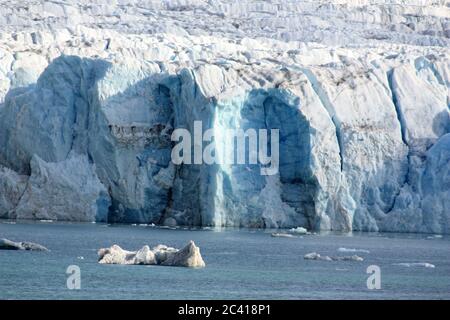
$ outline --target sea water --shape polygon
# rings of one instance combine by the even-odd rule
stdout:
[[[219,232],[212,230],[177,230],[143,226],[71,223],[29,222],[14,222],[1,220],[0,225],[0,237],[16,241],[32,241],[46,246],[50,252],[12,251],[0,250],[0,299],[450,299],[450,236],[437,237],[421,234],[360,233],[345,234],[325,233],[292,237],[271,237],[272,230],[224,229]],[[117,244],[128,250],[136,250],[147,244],[152,246],[160,243],[180,248],[190,240],[194,240],[200,248],[207,267],[199,269],[177,267],[131,265],[101,265],[97,263],[97,249]],[[316,252],[322,255],[338,256],[358,254],[365,261],[326,261],[304,260],[304,254]],[[368,290],[367,279],[372,275],[367,273],[367,268],[373,265],[380,267],[381,289]],[[68,288],[66,271],[69,266],[78,266],[80,271],[80,290]],[[426,267],[421,263],[427,263],[436,267]],[[345,249],[362,250],[356,253]],[[420,263],[413,266],[407,263]]]

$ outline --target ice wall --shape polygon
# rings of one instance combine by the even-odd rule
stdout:
[[[168,73],[157,63],[113,63],[104,60],[62,56],[49,65],[33,86],[10,90],[0,110],[1,136],[0,158],[4,167],[1,174],[2,192],[1,213],[2,217],[86,221],[132,222],[191,225],[263,227],[283,227],[302,226],[310,229],[343,230],[448,232],[448,209],[446,205],[449,188],[446,178],[449,120],[445,78],[437,71],[438,65],[423,57],[387,70],[383,67],[367,70],[355,63],[346,70],[323,67],[258,71],[266,77],[284,79],[277,87],[271,82],[249,89],[240,86],[240,79],[233,78],[236,71],[214,66]],[[192,132],[195,120],[201,120],[205,129],[212,128],[218,133],[230,128],[280,129],[280,156],[279,173],[273,177],[260,175],[260,165],[192,164],[174,165],[169,157],[173,146],[170,136],[174,128],[185,128]]]
[[[269,227],[303,227],[316,230],[430,232],[449,233],[448,135],[450,131],[449,107],[450,69],[448,43],[449,9],[443,1],[396,1],[327,1],[186,1],[148,1],[143,6],[129,0],[108,7],[101,0],[90,6],[66,2],[26,2],[21,8],[0,2],[0,171],[0,218],[11,218],[154,223],[167,225]],[[280,129],[280,161],[278,175],[262,177],[259,165],[193,164],[174,165],[170,158],[174,142],[169,138],[176,127],[192,131],[195,120],[202,120],[203,130],[212,129],[220,146],[221,133],[228,129]]]

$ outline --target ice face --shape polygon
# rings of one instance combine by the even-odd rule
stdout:
[[[344,7],[339,4],[317,8],[316,4],[301,2],[277,4],[279,16],[262,26],[262,11],[270,9],[273,3],[265,1],[256,6],[243,0],[241,4],[217,1],[168,2],[148,4],[147,10],[156,14],[165,11],[173,14],[155,34],[134,34],[124,26],[109,24],[104,16],[106,7],[95,4],[97,18],[110,28],[98,29],[83,6],[55,4],[42,10],[56,22],[51,30],[15,12],[16,24],[6,21],[0,45],[0,84],[0,217],[86,221],[132,222],[172,225],[270,227],[303,227],[309,230],[351,230],[449,233],[448,135],[450,128],[449,103],[450,66],[445,27],[446,16],[436,12],[449,9],[432,2],[421,2],[422,7],[377,5],[361,2]],[[280,170],[273,176],[260,175],[260,164],[173,164],[171,160],[173,130],[181,127],[193,132],[194,121],[201,121],[203,130],[213,129],[218,147],[226,129],[279,129]],[[327,29],[314,18],[310,32],[300,31],[286,12],[299,16],[312,10],[316,18],[336,22]],[[375,21],[360,26],[356,12],[366,15],[363,9],[376,10]],[[199,12],[205,12],[203,19],[212,23],[199,34],[194,31]],[[358,29],[338,48],[331,32],[343,33]],[[148,22],[137,19],[132,26],[138,30],[155,27]],[[62,19],[70,14],[71,19],[79,18],[77,28],[69,28]],[[285,23],[287,32],[275,35],[269,31]],[[138,18],[142,13],[130,2],[127,11]],[[417,9],[420,14],[414,28],[410,16]],[[243,21],[251,16],[258,18],[253,27]],[[31,16],[41,16],[34,4],[30,4]],[[176,27],[168,22],[182,21],[183,14],[190,18]],[[222,12],[220,25],[214,12]],[[346,17],[345,22],[336,16],[339,12]],[[369,34],[372,25],[381,26]],[[256,39],[245,38],[250,35],[264,37]],[[389,16],[393,25],[384,25]],[[318,43],[307,43],[315,36]],[[114,8],[118,12],[128,6]]]
[[[26,188],[13,212],[15,218],[20,219],[56,220],[61,221],[99,221],[103,222],[107,221],[108,209],[110,205],[110,198],[105,188],[98,179],[95,173],[95,168],[88,161],[86,156],[71,154],[66,160],[54,163],[47,163],[35,155],[31,160],[31,175],[28,181]]]

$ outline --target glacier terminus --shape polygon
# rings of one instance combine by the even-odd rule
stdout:
[[[95,1],[22,1],[19,7],[10,0],[1,0],[0,8],[0,218],[69,221],[139,223],[191,226],[277,228],[304,228],[314,230],[450,233],[450,7],[448,1],[431,0],[351,1],[265,1],[235,0]],[[193,133],[195,121],[201,121],[204,130],[212,129],[217,147],[221,145],[222,133],[230,129],[279,130],[279,167],[276,175],[260,175],[261,164],[195,163],[174,164],[171,159],[173,131],[179,127]]]

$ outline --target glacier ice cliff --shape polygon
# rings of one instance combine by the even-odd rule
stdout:
[[[227,1],[172,1],[147,3],[148,12],[131,2],[108,13],[106,7],[98,4],[95,15],[104,28],[98,28],[86,8],[57,2],[40,10],[30,3],[28,9],[38,20],[32,20],[13,10],[11,17],[0,19],[5,28],[0,36],[0,218],[153,223],[169,225],[268,227],[302,227],[309,230],[380,231],[450,233],[450,65],[448,43],[449,9],[436,1],[413,7],[369,4],[317,6],[309,2],[277,4],[279,15],[266,20],[261,17],[275,2],[261,2],[259,8],[244,0],[240,11]],[[280,129],[280,155],[279,174],[262,177],[259,165],[191,164],[174,165],[171,161],[171,134],[176,127],[193,131],[193,122],[202,120],[203,130],[214,129],[217,147],[222,144],[220,132],[231,128]],[[312,20],[307,32],[283,14],[287,12]],[[135,31],[113,21],[125,9]],[[339,12],[348,19],[326,29],[319,21],[338,21]],[[159,13],[169,14],[158,27],[151,21]],[[334,35],[346,32],[351,39],[337,44]],[[278,34],[269,32],[285,23],[288,31]],[[253,27],[244,23],[250,17],[260,18]],[[200,16],[210,23],[199,31]],[[35,21],[54,21],[52,28]],[[361,19],[370,19],[370,23],[362,24]],[[366,10],[373,13],[371,21]]]

